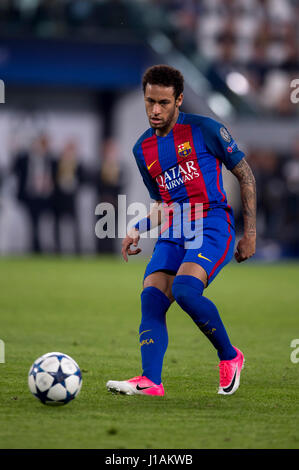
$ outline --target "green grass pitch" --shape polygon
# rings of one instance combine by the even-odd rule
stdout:
[[[217,395],[218,381],[218,360],[214,349],[185,313],[173,304],[168,313],[169,347],[165,357],[163,380],[166,392],[165,397],[121,396],[113,395],[106,391],[105,384],[108,379],[125,379],[141,373],[138,338],[141,283],[146,262],[143,258],[131,260],[126,264],[118,257],[103,257],[98,259],[48,258],[5,258],[1,260],[0,275],[1,292],[0,301],[0,338],[5,341],[6,362],[0,365],[0,447],[6,449],[21,448],[25,449],[44,448],[154,449],[299,448],[299,364],[291,362],[291,341],[299,336],[299,264],[260,265],[255,263],[231,264],[222,271],[205,293],[218,307],[233,343],[242,349],[247,359],[241,378],[241,386],[235,395],[226,397]],[[41,355],[51,351],[60,351],[70,355],[78,362],[83,374],[83,385],[80,395],[73,402],[61,407],[44,406],[30,394],[27,384],[27,375],[32,362]]]

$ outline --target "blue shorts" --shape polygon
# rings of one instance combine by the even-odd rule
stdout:
[[[196,234],[200,242],[194,247],[187,248],[183,238],[175,240],[159,238],[154,248],[152,256],[146,268],[144,278],[153,273],[159,271],[167,271],[176,274],[182,263],[189,262],[193,262],[199,265],[206,271],[208,279],[208,284],[210,284],[220,271],[231,260],[234,251],[235,237],[234,220],[232,211],[228,211],[223,209],[214,209],[206,213],[206,217],[202,218],[201,230]]]

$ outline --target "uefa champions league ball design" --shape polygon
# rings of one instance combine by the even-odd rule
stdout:
[[[44,404],[67,404],[77,396],[80,391],[82,384],[82,378],[80,369],[77,363],[68,355],[58,352],[52,352],[42,356],[35,361],[29,370],[28,381],[29,388],[33,395],[37,398]]]

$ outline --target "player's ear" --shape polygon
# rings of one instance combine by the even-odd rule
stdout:
[[[176,100],[176,106],[179,107],[182,105],[183,99],[183,93],[181,93]]]

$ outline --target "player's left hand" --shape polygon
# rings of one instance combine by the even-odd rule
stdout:
[[[238,243],[235,254],[235,259],[236,259],[238,263],[242,262],[253,256],[255,254],[256,246],[256,236],[254,235],[244,235],[240,240]]]

